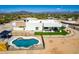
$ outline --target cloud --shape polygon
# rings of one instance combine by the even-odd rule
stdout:
[[[69,11],[66,9],[60,8],[56,8],[56,11]]]
[[[61,10],[61,8],[56,8],[56,10]]]

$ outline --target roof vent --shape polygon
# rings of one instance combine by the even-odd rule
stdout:
[[[42,23],[42,21],[39,22]]]

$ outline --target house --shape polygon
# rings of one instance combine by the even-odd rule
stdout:
[[[56,20],[52,19],[44,19],[30,18],[26,18],[25,17],[24,22],[21,22],[17,23],[19,22],[14,22],[12,23],[13,27],[13,30],[23,30],[36,31],[53,31],[57,30],[64,25],[60,22]],[[23,26],[23,27],[22,28],[22,26]]]

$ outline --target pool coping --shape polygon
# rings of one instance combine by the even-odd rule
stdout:
[[[27,37],[29,36],[25,37],[26,36],[15,36],[17,37],[13,37],[8,40],[8,44],[12,46],[17,49],[29,49],[33,46],[26,47],[28,48],[24,47],[18,47],[14,44],[12,42],[18,38],[20,37],[25,38],[30,38],[28,39],[33,38],[34,38],[38,40],[38,42],[39,40],[38,44],[34,44],[33,47],[35,45],[39,45],[43,42],[40,41],[41,40],[36,37],[32,36]]]

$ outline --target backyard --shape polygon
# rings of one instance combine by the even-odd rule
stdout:
[[[58,32],[35,32],[35,35],[67,35],[69,33],[64,30],[61,30],[61,32],[57,31]]]

